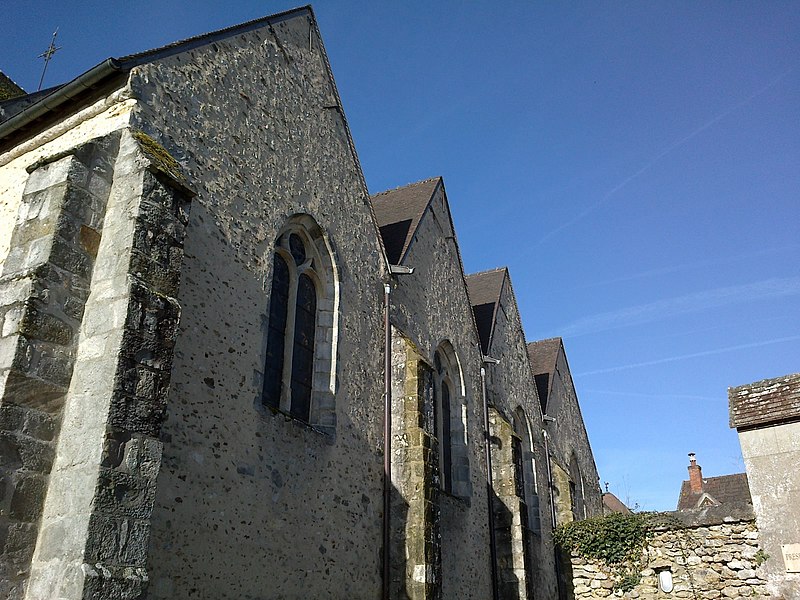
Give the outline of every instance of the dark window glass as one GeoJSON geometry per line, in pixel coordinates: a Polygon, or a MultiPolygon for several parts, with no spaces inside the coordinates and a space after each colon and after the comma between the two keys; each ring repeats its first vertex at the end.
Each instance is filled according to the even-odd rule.
{"type": "Polygon", "coordinates": [[[310,417],[310,404],[312,387],[316,309],[317,300],[315,287],[313,281],[305,274],[299,276],[298,282],[291,381],[291,414],[301,420],[308,421],[310,417]]]}
{"type": "Polygon", "coordinates": [[[452,490],[452,460],[451,456],[452,452],[451,437],[450,404],[450,392],[448,384],[442,381],[442,413],[441,417],[442,421],[442,438],[440,442],[442,445],[442,463],[441,467],[442,479],[442,488],[448,492],[452,490]]]}
{"type": "Polygon", "coordinates": [[[289,238],[289,250],[297,265],[301,265],[306,259],[306,252],[304,244],[301,238],[296,234],[291,234],[289,238]]]}
{"type": "Polygon", "coordinates": [[[284,357],[285,338],[289,291],[289,271],[288,266],[282,257],[276,254],[274,262],[274,269],[270,299],[268,337],[262,397],[262,402],[266,405],[278,408],[280,403],[284,357]]]}
{"type": "Polygon", "coordinates": [[[524,502],[525,500],[525,491],[524,471],[522,445],[521,441],[518,437],[514,436],[512,438],[512,457],[515,475],[515,494],[524,502]]]}

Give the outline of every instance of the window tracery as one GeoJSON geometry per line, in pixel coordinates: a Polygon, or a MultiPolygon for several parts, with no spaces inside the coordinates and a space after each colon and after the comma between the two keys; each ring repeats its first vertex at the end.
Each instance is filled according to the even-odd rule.
{"type": "Polygon", "coordinates": [[[289,415],[298,420],[325,431],[331,431],[335,426],[335,406],[333,400],[335,389],[335,359],[337,311],[337,275],[330,248],[320,228],[309,215],[295,215],[289,221],[277,239],[274,249],[272,279],[269,304],[265,363],[261,402],[265,406],[289,415]]]}

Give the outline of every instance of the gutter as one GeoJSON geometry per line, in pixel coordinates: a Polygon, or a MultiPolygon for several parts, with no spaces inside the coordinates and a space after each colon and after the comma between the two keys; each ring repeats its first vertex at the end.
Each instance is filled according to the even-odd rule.
{"type": "Polygon", "coordinates": [[[12,117],[0,125],[0,141],[10,137],[13,133],[24,129],[32,123],[66,103],[75,99],[85,92],[94,88],[101,82],[113,75],[120,73],[124,70],[122,64],[111,57],[104,61],[53,92],[26,109],[12,117]]]}

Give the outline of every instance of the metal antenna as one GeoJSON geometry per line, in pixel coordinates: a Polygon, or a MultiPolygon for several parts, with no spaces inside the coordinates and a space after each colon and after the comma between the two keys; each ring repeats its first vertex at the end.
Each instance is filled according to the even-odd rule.
{"type": "Polygon", "coordinates": [[[41,90],[42,85],[48,65],[54,53],[62,48],[55,45],[55,42],[58,31],[58,27],[53,34],[53,36],[49,46],[47,50],[38,56],[39,58],[43,58],[45,59],[43,71],[40,80],[37,91],[41,90]]]}

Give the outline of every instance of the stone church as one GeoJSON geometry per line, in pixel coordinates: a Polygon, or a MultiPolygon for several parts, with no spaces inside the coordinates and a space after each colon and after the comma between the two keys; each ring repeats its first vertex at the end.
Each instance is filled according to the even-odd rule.
{"type": "Polygon", "coordinates": [[[0,136],[0,596],[16,600],[333,598],[338,599],[554,599],[564,594],[563,577],[550,535],[554,524],[603,513],[598,477],[560,338],[527,344],[507,269],[465,276],[444,182],[438,177],[370,197],[312,10],[308,6],[98,65],[63,86],[28,95],[3,77],[0,136]]]}

